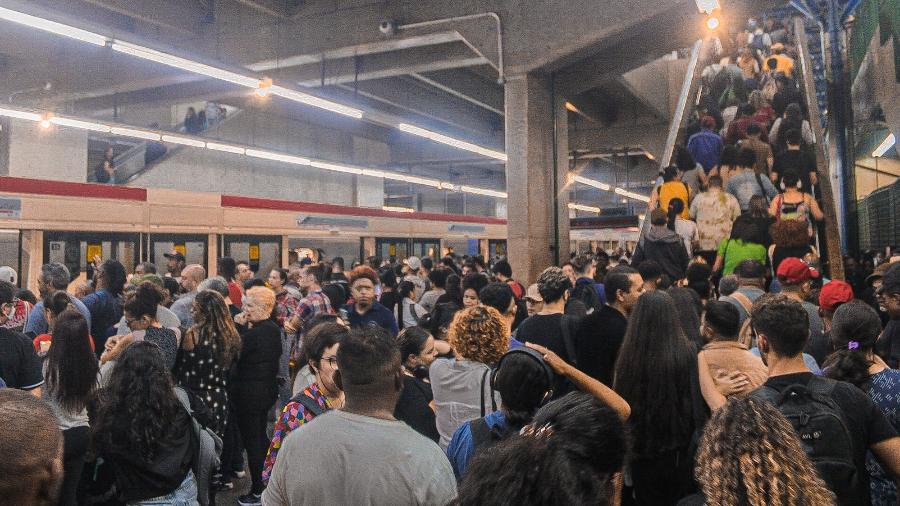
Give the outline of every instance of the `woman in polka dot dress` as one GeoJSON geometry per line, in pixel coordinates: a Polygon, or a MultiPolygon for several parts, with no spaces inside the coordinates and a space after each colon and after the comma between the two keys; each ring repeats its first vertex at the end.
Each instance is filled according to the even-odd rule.
{"type": "Polygon", "coordinates": [[[194,324],[185,334],[175,369],[175,377],[178,384],[196,395],[203,400],[214,417],[216,427],[211,427],[220,437],[224,437],[227,420],[228,406],[227,382],[230,369],[240,349],[240,337],[235,327],[224,299],[219,293],[208,290],[198,292],[191,310],[194,324]]]}

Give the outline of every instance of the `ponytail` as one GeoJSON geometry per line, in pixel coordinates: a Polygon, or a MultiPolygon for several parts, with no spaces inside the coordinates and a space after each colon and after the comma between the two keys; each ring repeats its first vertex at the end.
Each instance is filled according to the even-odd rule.
{"type": "Polygon", "coordinates": [[[667,212],[667,226],[670,230],[675,231],[676,218],[683,212],[684,208],[684,202],[678,198],[674,198],[669,201],[667,212]]]}
{"type": "Polygon", "coordinates": [[[866,391],[869,380],[868,369],[872,362],[866,357],[874,351],[876,341],[881,331],[881,323],[878,315],[873,308],[861,301],[856,300],[840,305],[834,313],[831,337],[836,351],[829,356],[824,365],[825,375],[830,378],[851,383],[866,391]]]}

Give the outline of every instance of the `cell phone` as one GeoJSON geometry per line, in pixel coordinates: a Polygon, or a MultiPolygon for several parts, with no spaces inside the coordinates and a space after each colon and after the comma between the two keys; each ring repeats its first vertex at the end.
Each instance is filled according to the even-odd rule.
{"type": "Polygon", "coordinates": [[[338,311],[340,317],[343,321],[349,325],[350,324],[349,313],[346,309],[342,308],[338,311]]]}

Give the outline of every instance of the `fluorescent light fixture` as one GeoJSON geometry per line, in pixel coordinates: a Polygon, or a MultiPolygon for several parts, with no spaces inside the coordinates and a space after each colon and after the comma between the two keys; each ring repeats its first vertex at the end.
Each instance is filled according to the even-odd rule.
{"type": "Polygon", "coordinates": [[[439,181],[431,179],[414,176],[406,175],[403,180],[413,184],[417,184],[425,186],[430,186],[436,188],[441,188],[443,183],[439,181]]]}
{"type": "Polygon", "coordinates": [[[890,148],[894,146],[896,142],[896,138],[894,134],[890,133],[882,142],[872,153],[872,157],[882,157],[890,148]]]}
{"type": "Polygon", "coordinates": [[[363,118],[363,111],[358,109],[340,104],[335,102],[297,91],[288,89],[281,86],[271,86],[267,89],[270,94],[283,97],[293,101],[299,102],[326,110],[358,119],[363,118]]]}
{"type": "Polygon", "coordinates": [[[598,207],[591,206],[574,203],[569,203],[568,206],[569,209],[578,210],[589,212],[600,213],[601,209],[598,207]]]}
{"type": "Polygon", "coordinates": [[[110,132],[114,135],[137,138],[155,141],[160,141],[160,134],[154,132],[120,127],[111,127],[110,132]]]}
{"type": "Polygon", "coordinates": [[[719,27],[720,23],[717,17],[712,16],[707,19],[706,24],[707,28],[710,30],[715,30],[719,27]]]}
{"type": "Polygon", "coordinates": [[[500,198],[507,198],[507,193],[495,190],[486,189],[468,186],[460,186],[459,191],[466,193],[476,194],[500,198]]]}
{"type": "Polygon", "coordinates": [[[458,186],[451,183],[445,182],[440,182],[439,188],[442,189],[454,191],[458,191],[458,186]]]}
{"type": "Polygon", "coordinates": [[[438,142],[447,145],[506,162],[509,159],[505,153],[490,149],[457,139],[447,136],[409,124],[401,123],[397,127],[402,131],[438,142]]]}
{"type": "Polygon", "coordinates": [[[263,151],[249,148],[245,150],[247,156],[299,165],[310,165],[310,160],[306,158],[267,151],[263,151]]]}
{"type": "Polygon", "coordinates": [[[608,184],[578,175],[571,175],[570,178],[572,181],[587,185],[604,191],[610,191],[612,187],[608,184]]]}
{"type": "Polygon", "coordinates": [[[205,148],[207,143],[204,141],[191,138],[172,135],[162,135],[161,140],[164,142],[183,145],[194,147],[205,148]]]}
{"type": "Polygon", "coordinates": [[[309,164],[310,166],[336,172],[346,173],[360,175],[363,173],[363,170],[358,168],[344,165],[325,162],[319,161],[310,161],[309,164]]]}
{"type": "Polygon", "coordinates": [[[416,211],[412,208],[397,206],[389,206],[385,205],[381,208],[386,211],[405,213],[412,213],[416,211]]]}
{"type": "Polygon", "coordinates": [[[183,70],[196,73],[242,86],[256,89],[261,82],[258,78],[247,76],[165,53],[152,49],[117,40],[111,44],[111,48],[116,51],[136,57],[152,61],[183,70]]]}
{"type": "Polygon", "coordinates": [[[245,148],[231,145],[211,142],[207,142],[206,145],[207,149],[237,154],[245,154],[245,148]]]}
{"type": "Polygon", "coordinates": [[[718,0],[695,0],[696,5],[701,12],[705,12],[707,14],[711,14],[713,10],[721,8],[718,0]]]}
{"type": "Polygon", "coordinates": [[[43,119],[40,114],[23,111],[12,109],[8,109],[0,108],[0,116],[18,119],[31,121],[35,121],[39,122],[43,119]]]}
{"type": "Polygon", "coordinates": [[[58,35],[78,40],[100,46],[106,45],[108,39],[104,36],[91,32],[60,23],[44,19],[8,9],[0,7],[0,19],[12,22],[58,35]]]}
{"type": "Polygon", "coordinates": [[[105,133],[109,133],[111,129],[110,126],[98,123],[84,121],[61,117],[51,117],[48,121],[56,125],[105,133]]]}
{"type": "Polygon", "coordinates": [[[362,169],[361,174],[364,175],[372,177],[383,178],[385,177],[385,172],[381,171],[382,170],[366,169],[362,169]]]}
{"type": "Polygon", "coordinates": [[[650,198],[647,196],[636,193],[618,187],[613,189],[615,193],[624,197],[644,202],[649,202],[650,198]]]}

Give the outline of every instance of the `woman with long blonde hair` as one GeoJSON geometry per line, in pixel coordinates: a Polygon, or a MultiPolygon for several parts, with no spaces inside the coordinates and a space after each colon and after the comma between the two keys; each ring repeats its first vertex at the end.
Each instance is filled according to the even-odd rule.
{"type": "Polygon", "coordinates": [[[696,458],[695,476],[703,491],[706,506],[829,506],[835,504],[835,497],[818,475],[816,469],[805,453],[795,430],[779,410],[766,401],[747,396],[734,398],[713,414],[705,429],[696,458]]]}

